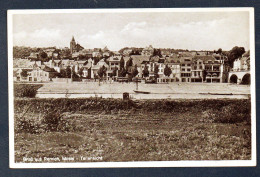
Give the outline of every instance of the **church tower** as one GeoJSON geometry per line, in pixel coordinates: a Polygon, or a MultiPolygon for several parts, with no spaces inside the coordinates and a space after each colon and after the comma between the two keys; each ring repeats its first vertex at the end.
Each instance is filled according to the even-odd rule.
{"type": "Polygon", "coordinates": [[[73,35],[72,38],[72,39],[70,43],[70,48],[71,54],[75,52],[76,52],[76,43],[73,35]]]}

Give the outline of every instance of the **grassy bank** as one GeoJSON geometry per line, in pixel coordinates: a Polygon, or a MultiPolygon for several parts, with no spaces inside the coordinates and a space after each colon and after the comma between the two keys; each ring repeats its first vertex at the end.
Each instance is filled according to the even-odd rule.
{"type": "Polygon", "coordinates": [[[74,161],[125,161],[170,160],[215,160],[250,159],[251,157],[250,100],[175,100],[124,101],[120,99],[102,99],[90,98],[88,99],[17,99],[14,101],[15,111],[15,160],[19,162],[23,161],[23,157],[60,157],[75,157],[74,161]]]}
{"type": "Polygon", "coordinates": [[[36,94],[38,89],[44,85],[42,84],[20,84],[16,83],[15,85],[14,83],[14,97],[28,97],[32,98],[35,97],[36,94]]]}

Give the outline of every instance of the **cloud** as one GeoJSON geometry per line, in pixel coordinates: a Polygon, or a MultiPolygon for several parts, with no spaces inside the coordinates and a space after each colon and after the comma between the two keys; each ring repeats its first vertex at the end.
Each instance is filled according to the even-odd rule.
{"type": "Polygon", "coordinates": [[[34,32],[30,34],[30,37],[37,39],[46,38],[59,38],[60,36],[60,34],[61,30],[57,29],[49,29],[43,28],[45,29],[38,29],[34,31],[34,32]]]}
{"type": "Polygon", "coordinates": [[[123,33],[131,31],[137,31],[145,27],[147,24],[144,20],[143,22],[137,22],[139,23],[135,22],[131,22],[124,26],[124,27],[121,31],[121,33],[123,33]]]}

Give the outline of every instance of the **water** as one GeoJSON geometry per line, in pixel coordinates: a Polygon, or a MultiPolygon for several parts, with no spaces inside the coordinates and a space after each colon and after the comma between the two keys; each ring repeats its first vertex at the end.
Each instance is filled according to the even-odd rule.
{"type": "MultiPolygon", "coordinates": [[[[168,93],[164,94],[160,93],[142,94],[138,93],[130,93],[129,95],[131,99],[248,99],[250,95],[246,94],[224,95],[200,94],[196,93],[168,93]]],[[[88,98],[93,97],[112,98],[123,98],[123,97],[122,93],[39,93],[35,96],[38,98],[88,98]]]]}

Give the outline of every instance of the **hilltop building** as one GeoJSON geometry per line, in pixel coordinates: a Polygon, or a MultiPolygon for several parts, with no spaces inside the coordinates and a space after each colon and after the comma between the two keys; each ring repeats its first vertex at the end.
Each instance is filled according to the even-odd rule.
{"type": "Polygon", "coordinates": [[[81,45],[75,42],[74,36],[73,36],[71,41],[70,44],[70,50],[71,54],[76,53],[74,52],[78,52],[84,49],[81,45]]]}

